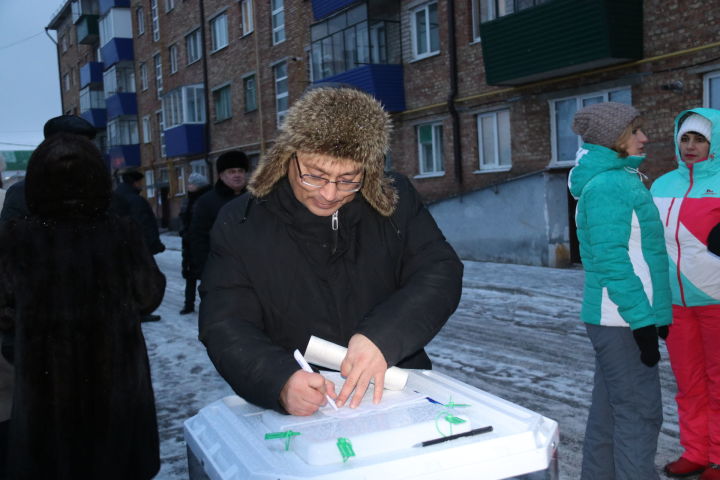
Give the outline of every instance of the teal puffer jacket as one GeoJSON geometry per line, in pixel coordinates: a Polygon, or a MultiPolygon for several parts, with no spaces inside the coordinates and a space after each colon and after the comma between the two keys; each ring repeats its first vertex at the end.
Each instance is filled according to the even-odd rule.
{"type": "Polygon", "coordinates": [[[586,143],[578,151],[576,166],[570,171],[569,182],[570,193],[578,200],[576,215],[577,232],[585,275],[584,297],[581,318],[586,323],[608,326],[629,326],[633,330],[654,324],[658,326],[671,324],[671,298],[668,273],[668,261],[660,218],[650,193],[641,180],[637,168],[645,157],[633,156],[622,158],[614,151],[605,147],[586,143]]]}

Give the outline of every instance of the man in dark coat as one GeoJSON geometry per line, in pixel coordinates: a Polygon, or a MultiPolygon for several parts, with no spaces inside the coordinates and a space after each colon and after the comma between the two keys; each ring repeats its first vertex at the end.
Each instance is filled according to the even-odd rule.
{"type": "Polygon", "coordinates": [[[179,217],[181,221],[181,226],[180,235],[182,239],[182,274],[186,281],[185,292],[185,301],[183,309],[178,312],[182,315],[188,314],[194,312],[194,308],[196,296],[197,281],[200,279],[191,269],[191,254],[189,228],[192,222],[194,205],[198,198],[210,190],[211,188],[206,177],[198,173],[192,173],[188,178],[188,193],[181,206],[179,217]]]}
{"type": "Polygon", "coordinates": [[[238,395],[257,405],[296,415],[310,415],[325,403],[326,393],[339,405],[358,406],[371,380],[375,383],[374,403],[381,401],[386,369],[392,366],[427,369],[432,367],[424,348],[456,309],[460,298],[463,266],[407,178],[384,172],[384,156],[388,149],[391,126],[389,116],[372,96],[349,88],[317,88],[306,93],[289,111],[276,142],[252,176],[248,193],[223,208],[211,232],[211,251],[201,280],[200,337],[217,369],[238,395]],[[292,356],[295,349],[304,350],[312,335],[349,348],[340,368],[346,380],[338,395],[322,375],[302,371],[292,356]]]}
{"type": "Polygon", "coordinates": [[[213,188],[198,199],[195,204],[189,230],[189,237],[191,253],[191,261],[190,268],[193,275],[200,279],[210,248],[210,232],[220,210],[225,204],[246,191],[246,175],[249,170],[249,161],[244,152],[236,150],[226,152],[219,156],[216,162],[216,168],[218,175],[218,179],[213,188]]]}

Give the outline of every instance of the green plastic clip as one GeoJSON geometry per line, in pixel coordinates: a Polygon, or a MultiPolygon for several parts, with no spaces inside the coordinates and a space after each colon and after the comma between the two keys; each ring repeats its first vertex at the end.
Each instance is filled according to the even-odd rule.
{"type": "Polygon", "coordinates": [[[466,422],[467,421],[463,419],[449,414],[445,416],[445,419],[448,423],[453,424],[461,424],[466,422]]]}
{"type": "Polygon", "coordinates": [[[337,446],[340,453],[344,463],[351,457],[356,455],[353,449],[350,440],[342,437],[337,439],[337,446]]]}
{"type": "Polygon", "coordinates": [[[287,430],[289,431],[270,433],[265,434],[265,440],[276,439],[285,439],[285,450],[288,451],[290,442],[293,437],[301,434],[299,432],[295,432],[291,430],[287,430]]]}

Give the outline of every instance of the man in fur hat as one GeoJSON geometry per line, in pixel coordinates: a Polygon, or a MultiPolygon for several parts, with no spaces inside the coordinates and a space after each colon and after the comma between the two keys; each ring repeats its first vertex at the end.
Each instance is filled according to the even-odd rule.
{"type": "Polygon", "coordinates": [[[427,369],[432,367],[423,347],[434,337],[456,308],[461,294],[462,264],[406,177],[384,172],[384,156],[388,150],[391,126],[389,116],[372,96],[350,88],[317,88],[309,91],[291,107],[274,146],[260,163],[249,183],[250,195],[245,195],[224,206],[211,233],[211,249],[201,281],[200,337],[218,371],[238,394],[256,405],[295,415],[310,415],[325,403],[325,394],[336,400],[338,406],[358,407],[371,380],[376,386],[372,402],[380,402],[385,373],[390,366],[427,369]],[[337,395],[333,384],[317,373],[302,372],[292,356],[294,349],[304,351],[311,334],[349,348],[340,368],[346,381],[337,395]]]}

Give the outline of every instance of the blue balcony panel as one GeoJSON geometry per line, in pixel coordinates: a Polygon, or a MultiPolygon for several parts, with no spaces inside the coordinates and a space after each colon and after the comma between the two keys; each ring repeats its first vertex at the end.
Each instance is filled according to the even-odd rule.
{"type": "Polygon", "coordinates": [[[312,0],[312,7],[314,19],[317,21],[329,16],[333,13],[352,4],[357,2],[357,0],[312,0]]]}
{"type": "Polygon", "coordinates": [[[361,66],[334,76],[328,77],[316,83],[331,82],[337,82],[349,84],[371,94],[381,102],[386,110],[390,112],[397,112],[405,110],[405,101],[402,65],[373,64],[361,66]]]}
{"type": "Polygon", "coordinates": [[[130,0],[99,0],[99,12],[100,16],[104,15],[112,8],[130,8],[130,0]]]}
{"type": "Polygon", "coordinates": [[[80,67],[80,87],[81,89],[92,83],[103,83],[103,62],[89,62],[80,67]]]}
{"type": "Polygon", "coordinates": [[[137,167],[141,166],[140,148],[139,144],[133,144],[129,145],[118,145],[109,147],[108,152],[108,164],[111,169],[118,169],[128,167],[137,167]]]}
{"type": "Polygon", "coordinates": [[[107,111],[104,109],[97,109],[93,108],[88,110],[81,113],[80,116],[91,124],[98,129],[105,128],[107,124],[107,111]]]}
{"type": "Polygon", "coordinates": [[[113,38],[101,47],[101,53],[105,69],[109,68],[120,61],[131,61],[134,59],[133,40],[132,38],[113,38]]]}
{"type": "Polygon", "coordinates": [[[120,116],[129,115],[137,115],[137,108],[136,93],[126,93],[117,93],[111,96],[106,99],[107,113],[108,119],[113,119],[120,116]]]}
{"type": "Polygon", "coordinates": [[[203,153],[206,151],[205,128],[205,124],[182,124],[164,131],[164,136],[166,148],[166,155],[169,157],[184,156],[203,153]]]}

